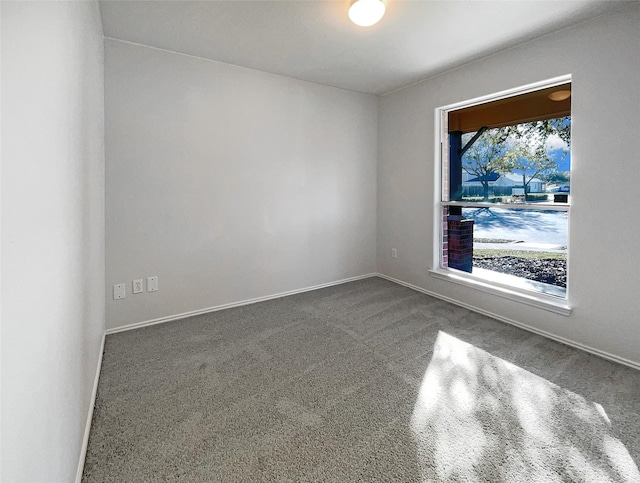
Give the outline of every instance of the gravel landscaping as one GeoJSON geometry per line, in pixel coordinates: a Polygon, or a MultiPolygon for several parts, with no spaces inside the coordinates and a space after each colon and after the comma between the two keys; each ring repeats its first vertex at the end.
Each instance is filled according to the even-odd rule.
{"type": "Polygon", "coordinates": [[[502,273],[510,274],[523,278],[557,286],[566,288],[566,259],[556,258],[525,258],[513,256],[496,256],[484,258],[473,257],[473,266],[502,273]]]}

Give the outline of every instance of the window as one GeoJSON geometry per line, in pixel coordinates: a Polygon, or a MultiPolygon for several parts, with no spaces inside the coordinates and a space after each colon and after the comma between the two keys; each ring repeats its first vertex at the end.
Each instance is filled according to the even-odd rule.
{"type": "Polygon", "coordinates": [[[438,236],[434,275],[565,314],[569,313],[567,290],[568,229],[571,194],[571,85],[569,76],[535,85],[439,109],[439,143],[441,150],[440,198],[437,204],[438,236]]]}

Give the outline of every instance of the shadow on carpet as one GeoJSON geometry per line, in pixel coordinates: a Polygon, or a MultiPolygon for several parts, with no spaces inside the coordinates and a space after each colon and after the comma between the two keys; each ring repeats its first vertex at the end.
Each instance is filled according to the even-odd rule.
{"type": "Polygon", "coordinates": [[[610,421],[601,405],[589,401],[544,379],[441,331],[437,338],[432,359],[425,374],[413,413],[411,426],[418,443],[419,463],[423,481],[533,481],[556,482],[576,481],[593,482],[640,482],[640,472],[625,447],[612,433],[610,421]]]}
{"type": "Polygon", "coordinates": [[[192,482],[439,482],[640,481],[636,465],[640,460],[640,373],[379,278],[371,278],[318,290],[119,333],[107,336],[83,475],[83,483],[179,481],[192,482]]]}

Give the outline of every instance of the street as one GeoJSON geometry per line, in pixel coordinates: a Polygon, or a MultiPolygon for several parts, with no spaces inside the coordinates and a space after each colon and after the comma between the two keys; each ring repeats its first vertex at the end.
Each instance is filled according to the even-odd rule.
{"type": "Polygon", "coordinates": [[[567,241],[568,214],[566,212],[512,209],[500,208],[465,208],[462,213],[465,218],[474,220],[474,246],[478,248],[491,248],[511,250],[566,251],[567,241]],[[482,242],[478,242],[479,238],[482,242]]]}

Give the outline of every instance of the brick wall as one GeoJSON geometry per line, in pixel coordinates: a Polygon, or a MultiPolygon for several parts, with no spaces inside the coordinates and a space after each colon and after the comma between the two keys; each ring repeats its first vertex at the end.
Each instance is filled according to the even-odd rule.
{"type": "Polygon", "coordinates": [[[455,215],[449,215],[447,218],[447,251],[448,267],[468,272],[472,272],[473,256],[473,231],[474,221],[465,219],[461,216],[455,215]]]}

